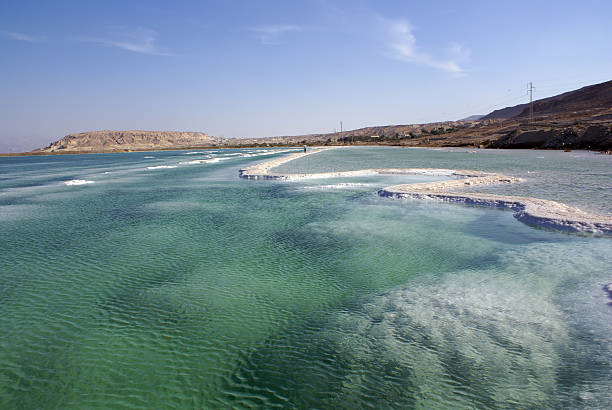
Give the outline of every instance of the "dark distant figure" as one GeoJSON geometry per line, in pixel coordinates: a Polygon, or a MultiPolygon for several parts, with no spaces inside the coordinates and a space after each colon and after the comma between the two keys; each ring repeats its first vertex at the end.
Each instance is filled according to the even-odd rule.
{"type": "Polygon", "coordinates": [[[305,154],[307,151],[307,146],[305,145],[303,146],[304,152],[305,154]]]}

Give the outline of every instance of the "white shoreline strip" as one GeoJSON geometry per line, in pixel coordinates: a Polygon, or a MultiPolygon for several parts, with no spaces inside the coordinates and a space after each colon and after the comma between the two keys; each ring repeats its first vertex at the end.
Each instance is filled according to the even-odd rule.
{"type": "Polygon", "coordinates": [[[507,208],[513,210],[515,218],[525,223],[565,231],[578,232],[607,235],[612,235],[612,218],[607,216],[591,214],[574,207],[568,206],[559,202],[528,197],[508,196],[472,193],[468,194],[449,192],[430,192],[417,190],[413,191],[398,191],[390,187],[378,191],[379,196],[404,199],[432,200],[446,202],[462,203],[483,206],[507,208]]]}
{"type": "Polygon", "coordinates": [[[479,171],[424,168],[382,168],[308,174],[280,174],[271,172],[272,168],[301,157],[319,152],[326,149],[314,149],[307,153],[298,153],[258,164],[239,171],[239,176],[248,179],[264,179],[287,180],[342,177],[393,174],[447,176],[458,178],[445,181],[397,185],[384,188],[378,191],[378,196],[405,199],[431,200],[507,208],[514,211],[514,217],[525,223],[563,231],[578,232],[606,235],[612,235],[612,217],[594,214],[554,201],[528,197],[508,196],[490,194],[450,192],[451,189],[474,185],[486,185],[521,182],[519,178],[479,171]]]}
{"type": "Polygon", "coordinates": [[[280,179],[284,180],[291,179],[297,179],[301,177],[307,178],[310,175],[319,175],[317,174],[286,174],[288,175],[272,173],[271,169],[296,159],[309,155],[323,151],[331,148],[327,148],[323,149],[312,149],[308,152],[305,153],[301,152],[296,153],[257,164],[244,169],[239,169],[239,177],[247,179],[280,179]]]}
{"type": "Polygon", "coordinates": [[[94,182],[95,181],[87,180],[76,179],[74,180],[64,181],[63,184],[67,186],[83,185],[88,184],[93,184],[94,182]]]}

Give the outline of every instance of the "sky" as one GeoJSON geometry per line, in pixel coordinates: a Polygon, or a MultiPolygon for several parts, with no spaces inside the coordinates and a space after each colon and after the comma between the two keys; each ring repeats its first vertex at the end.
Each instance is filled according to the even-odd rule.
{"type": "Polygon", "coordinates": [[[68,134],[96,130],[164,130],[199,131],[221,137],[256,137],[331,132],[340,128],[341,120],[345,130],[375,125],[422,123],[458,119],[529,101],[525,84],[532,81],[537,99],[612,79],[612,1],[571,1],[367,1],[301,0],[283,1],[136,1],[61,1],[0,0],[0,152],[18,152],[41,147],[68,134]]]}

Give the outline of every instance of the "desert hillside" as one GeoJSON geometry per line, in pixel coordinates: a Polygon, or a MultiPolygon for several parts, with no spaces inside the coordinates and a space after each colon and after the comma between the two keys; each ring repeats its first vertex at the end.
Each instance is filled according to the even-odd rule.
{"type": "Polygon", "coordinates": [[[529,104],[523,104],[494,111],[485,116],[472,116],[463,120],[421,124],[375,126],[335,133],[257,138],[219,138],[200,132],[141,131],[96,131],[71,134],[33,153],[109,152],[210,147],[279,146],[308,144],[313,145],[367,145],[432,146],[456,146],[506,148],[584,149],[612,151],[612,80],[543,99],[534,101],[534,117],[529,119],[529,104]]]}
{"type": "Polygon", "coordinates": [[[198,146],[210,146],[223,145],[225,140],[220,138],[213,137],[201,132],[144,131],[133,130],[129,131],[115,131],[106,130],[102,131],[83,132],[76,134],[70,134],[46,147],[40,149],[41,152],[97,152],[131,150],[138,150],[191,147],[198,146]]]}
{"type": "MultiPolygon", "coordinates": [[[[612,80],[602,83],[588,86],[554,96],[534,101],[533,108],[536,116],[585,111],[612,107],[612,80]]],[[[496,110],[481,118],[482,119],[509,119],[519,117],[525,117],[529,116],[529,103],[514,106],[496,110]]]]}

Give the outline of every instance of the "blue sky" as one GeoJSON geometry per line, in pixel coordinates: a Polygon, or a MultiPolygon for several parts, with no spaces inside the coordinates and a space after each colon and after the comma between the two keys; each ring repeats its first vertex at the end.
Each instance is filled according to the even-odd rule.
{"type": "Polygon", "coordinates": [[[612,79],[612,2],[606,1],[343,1],[323,0],[301,1],[55,1],[1,0],[0,13],[0,152],[14,152],[40,147],[69,133],[103,129],[131,129],[201,131],[217,136],[232,137],[289,135],[334,131],[342,120],[346,129],[375,125],[418,123],[460,118],[527,101],[526,83],[533,80],[538,98],[612,79]]]}

